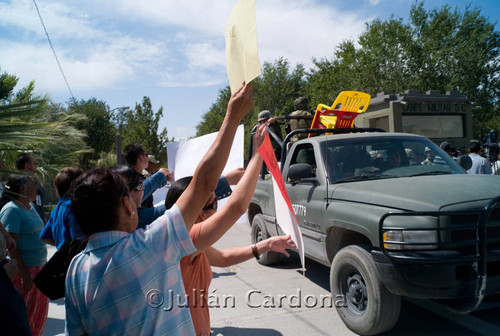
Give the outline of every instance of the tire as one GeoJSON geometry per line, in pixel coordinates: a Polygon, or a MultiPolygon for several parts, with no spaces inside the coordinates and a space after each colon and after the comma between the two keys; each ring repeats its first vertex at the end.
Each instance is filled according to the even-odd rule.
{"type": "MultiPolygon", "coordinates": [[[[265,220],[262,214],[258,214],[254,216],[251,227],[251,239],[253,244],[255,244],[270,237],[270,236],[265,226],[265,220]]],[[[260,259],[257,261],[262,265],[270,265],[274,264],[278,262],[280,257],[279,253],[270,251],[260,255],[260,259]]]]}
{"type": "Polygon", "coordinates": [[[331,266],[330,281],[331,291],[336,303],[336,309],[341,319],[349,329],[362,335],[375,335],[390,330],[396,323],[399,318],[401,307],[401,297],[389,292],[381,281],[371,254],[361,246],[353,245],[341,249],[336,255],[331,266]]]}

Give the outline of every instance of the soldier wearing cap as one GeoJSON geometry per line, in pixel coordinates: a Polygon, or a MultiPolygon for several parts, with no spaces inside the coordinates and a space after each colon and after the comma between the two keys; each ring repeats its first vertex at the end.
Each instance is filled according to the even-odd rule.
{"type": "MultiPolygon", "coordinates": [[[[294,111],[289,116],[303,116],[301,117],[314,116],[309,109],[309,100],[305,97],[298,97],[294,102],[294,111]]],[[[306,129],[310,128],[312,123],[312,119],[290,119],[289,124],[290,132],[299,129],[306,129]]],[[[299,140],[307,137],[309,135],[304,133],[305,134],[297,134],[291,137],[291,143],[295,142],[299,140]]]]}
{"type": "Polygon", "coordinates": [[[272,118],[272,114],[267,110],[262,110],[258,115],[258,122],[261,123],[268,121],[268,119],[272,118]]]}
{"type": "MultiPolygon", "coordinates": [[[[267,110],[262,110],[258,115],[258,124],[269,123],[268,127],[281,141],[283,140],[281,127],[278,122],[276,122],[272,116],[271,112],[267,110]]],[[[272,135],[270,135],[272,146],[276,156],[277,160],[280,161],[281,155],[281,146],[272,135]]],[[[252,133],[254,133],[258,125],[257,125],[252,129],[252,133]]]]}
{"type": "Polygon", "coordinates": [[[434,151],[429,148],[430,147],[425,147],[424,152],[427,158],[423,161],[420,163],[423,165],[432,165],[434,161],[435,155],[434,151]]]}

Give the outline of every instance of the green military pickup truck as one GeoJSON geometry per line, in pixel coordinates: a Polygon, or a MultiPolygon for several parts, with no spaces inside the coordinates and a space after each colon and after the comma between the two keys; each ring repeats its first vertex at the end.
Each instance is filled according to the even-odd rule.
{"type": "MultiPolygon", "coordinates": [[[[329,267],[332,296],[346,298],[335,308],[347,327],[361,335],[373,335],[392,329],[399,317],[402,297],[437,299],[447,304],[455,311],[466,313],[475,310],[486,296],[500,292],[500,176],[468,175],[456,161],[427,138],[411,134],[375,132],[371,129],[349,129],[348,132],[336,129],[331,131],[345,134],[319,135],[297,141],[282,151],[281,164],[282,175],[303,236],[306,256],[329,267]]],[[[272,181],[264,167],[248,211],[252,242],[283,233],[276,220],[272,181]]],[[[279,256],[271,252],[261,257],[260,262],[266,265],[276,262],[279,256]]],[[[328,130],[297,130],[287,135],[283,143],[283,149],[293,134],[303,132],[321,134],[328,130]]]]}

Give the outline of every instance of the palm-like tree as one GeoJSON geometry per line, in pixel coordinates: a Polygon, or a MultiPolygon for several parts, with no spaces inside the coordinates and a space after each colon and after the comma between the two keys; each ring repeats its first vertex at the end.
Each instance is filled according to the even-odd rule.
{"type": "Polygon", "coordinates": [[[42,96],[34,94],[34,81],[13,95],[13,90],[18,78],[5,74],[0,74],[0,157],[4,164],[4,172],[15,172],[15,161],[20,152],[31,152],[38,162],[37,177],[46,184],[52,183],[53,179],[61,167],[72,165],[78,165],[78,156],[90,150],[83,140],[84,134],[73,126],[75,122],[83,117],[77,114],[67,114],[60,105],[51,103],[49,96],[42,96]]]}

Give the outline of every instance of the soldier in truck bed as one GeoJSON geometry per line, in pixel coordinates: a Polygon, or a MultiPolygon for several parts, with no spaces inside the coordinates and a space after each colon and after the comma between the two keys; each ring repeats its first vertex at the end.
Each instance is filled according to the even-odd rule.
{"type": "MultiPolygon", "coordinates": [[[[256,131],[259,125],[265,123],[269,123],[268,127],[279,139],[282,143],[283,139],[282,132],[280,124],[274,119],[270,111],[266,110],[262,110],[258,115],[258,123],[253,128],[251,132],[252,135],[250,139],[250,149],[252,148],[253,144],[253,135],[256,131]]],[[[281,157],[281,145],[270,135],[271,142],[272,144],[273,150],[278,161],[280,161],[281,157]]],[[[248,162],[250,160],[252,155],[251,150],[249,150],[248,162]]]]}
{"type": "MultiPolygon", "coordinates": [[[[314,116],[309,109],[309,100],[305,97],[298,97],[294,102],[294,111],[289,116],[314,116]]],[[[286,131],[290,132],[298,129],[306,129],[310,128],[312,123],[312,119],[290,119],[289,122],[289,130],[286,131]]],[[[291,139],[291,143],[293,143],[308,136],[305,132],[304,134],[295,134],[291,139]]]]}

